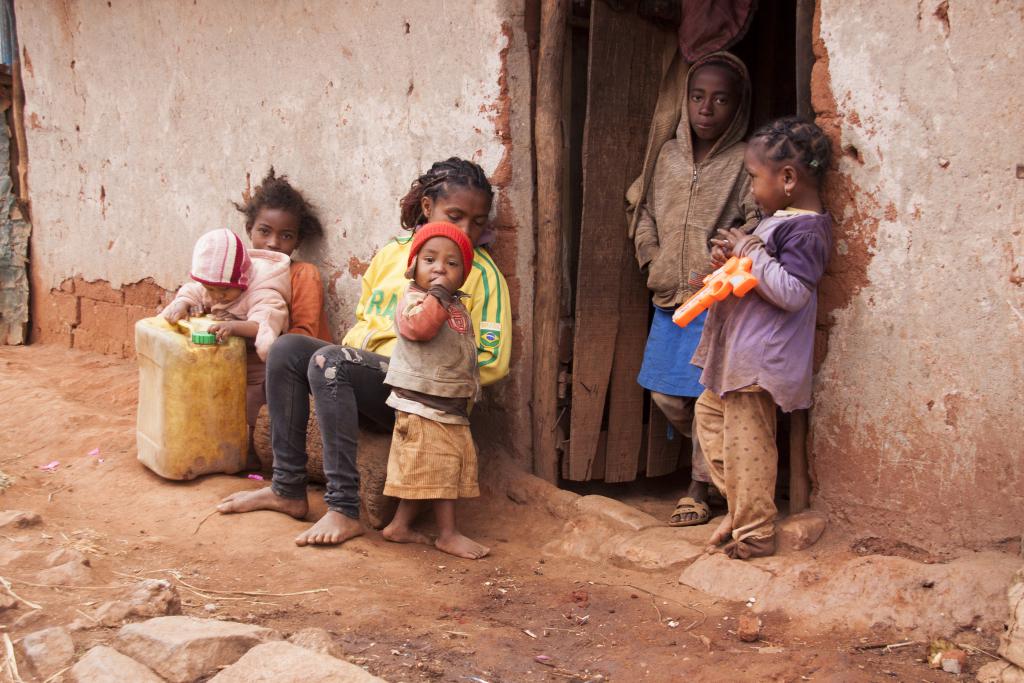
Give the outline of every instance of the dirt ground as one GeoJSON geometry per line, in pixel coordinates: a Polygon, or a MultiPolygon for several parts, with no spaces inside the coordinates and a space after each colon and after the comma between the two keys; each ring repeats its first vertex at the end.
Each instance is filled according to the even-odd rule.
{"type": "MultiPolygon", "coordinates": [[[[925,644],[892,650],[857,650],[857,645],[900,642],[900,634],[887,632],[810,633],[778,614],[763,615],[762,641],[743,644],[735,634],[736,619],[746,611],[744,605],[719,601],[677,583],[678,571],[646,573],[544,555],[539,548],[561,532],[562,522],[492,491],[462,508],[466,532],[492,547],[492,555],[481,561],[460,560],[426,547],[388,544],[374,531],[339,548],[298,548],[291,540],[306,524],[269,511],[237,516],[210,515],[215,503],[232,491],[264,485],[241,476],[212,476],[184,484],[160,480],[135,460],[136,367],[132,362],[51,347],[24,348],[0,348],[0,472],[0,508],[34,511],[43,517],[42,526],[4,530],[0,536],[0,571],[19,595],[43,607],[32,612],[23,605],[0,612],[0,623],[15,643],[28,632],[73,621],[138,578],[166,578],[178,586],[185,615],[226,618],[268,626],[287,634],[313,625],[330,631],[348,659],[391,681],[748,681],[943,681],[961,678],[927,668],[925,644]],[[88,584],[75,587],[45,584],[37,578],[48,554],[61,547],[82,551],[90,561],[88,584]],[[246,597],[227,592],[241,590],[278,594],[246,597]]],[[[74,633],[78,653],[113,637],[117,629],[95,627],[74,633]]],[[[310,491],[315,514],[324,511],[318,490],[310,491]]],[[[971,671],[986,662],[972,656],[971,671]]]]}

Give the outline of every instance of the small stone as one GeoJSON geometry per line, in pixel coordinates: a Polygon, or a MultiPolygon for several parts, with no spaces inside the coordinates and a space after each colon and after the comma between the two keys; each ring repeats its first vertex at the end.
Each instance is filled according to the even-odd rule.
{"type": "Polygon", "coordinates": [[[91,563],[87,556],[79,551],[67,548],[59,548],[48,554],[44,559],[44,562],[47,567],[54,567],[71,562],[78,562],[89,566],[91,563]]]}
{"type": "Polygon", "coordinates": [[[0,593],[0,612],[15,608],[17,606],[18,602],[14,597],[6,593],[0,593]]]}
{"type": "Polygon", "coordinates": [[[52,627],[28,634],[22,639],[21,646],[25,659],[34,670],[38,678],[45,679],[69,665],[74,657],[74,643],[70,634],[67,629],[60,627],[52,627]]]}
{"type": "Polygon", "coordinates": [[[161,679],[149,668],[109,647],[100,645],[93,648],[77,663],[72,667],[68,674],[70,683],[123,683],[127,681],[134,683],[162,683],[161,679]]]}
{"type": "Polygon", "coordinates": [[[938,157],[938,163],[941,168],[948,168],[950,164],[950,160],[946,158],[942,157],[938,157]]]}
{"type": "Polygon", "coordinates": [[[960,674],[966,666],[967,654],[963,650],[956,649],[943,652],[940,659],[942,670],[949,673],[960,674]]]}
{"type": "Polygon", "coordinates": [[[760,631],[762,624],[760,619],[753,615],[745,614],[740,616],[738,620],[737,633],[739,638],[744,642],[755,642],[760,639],[760,631]]]}
{"type": "Polygon", "coordinates": [[[93,575],[89,560],[83,556],[81,557],[36,573],[36,581],[41,584],[56,586],[68,585],[75,586],[90,585],[93,581],[93,575]]]}
{"type": "Polygon", "coordinates": [[[217,604],[213,603],[208,603],[203,606],[204,611],[208,613],[212,613],[216,612],[219,608],[217,604]]]}
{"type": "Polygon", "coordinates": [[[42,522],[41,516],[35,512],[15,510],[8,510],[0,512],[0,528],[25,528],[37,525],[42,522]]]}
{"type": "Polygon", "coordinates": [[[181,614],[181,604],[180,597],[176,589],[169,581],[162,579],[145,579],[138,584],[122,599],[106,602],[99,607],[92,616],[93,621],[104,626],[120,626],[124,621],[134,618],[145,618],[181,614]]]}
{"type": "Polygon", "coordinates": [[[0,566],[9,566],[13,565],[18,561],[25,557],[26,553],[22,551],[10,549],[6,549],[4,553],[0,557],[0,566]]]}
{"type": "Polygon", "coordinates": [[[289,637],[288,641],[297,646],[322,654],[338,658],[343,658],[344,653],[340,647],[326,630],[321,628],[312,627],[298,631],[289,637]]]}
{"type": "Polygon", "coordinates": [[[827,525],[827,516],[823,513],[811,509],[788,517],[775,524],[778,545],[781,550],[797,551],[805,549],[814,544],[821,536],[827,525]]]}
{"type": "Polygon", "coordinates": [[[235,663],[211,679],[209,683],[279,683],[283,681],[300,681],[304,683],[387,683],[354,664],[303,648],[288,642],[271,642],[254,647],[235,663]]]}
{"type": "Polygon", "coordinates": [[[229,621],[178,616],[163,616],[121,627],[113,645],[117,650],[147,665],[158,674],[173,683],[188,683],[216,671],[220,667],[232,664],[250,648],[268,641],[280,639],[280,635],[271,629],[229,621]]]}

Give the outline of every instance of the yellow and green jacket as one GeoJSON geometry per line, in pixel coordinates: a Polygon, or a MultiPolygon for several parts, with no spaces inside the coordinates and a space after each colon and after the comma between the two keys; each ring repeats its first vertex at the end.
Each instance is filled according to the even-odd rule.
{"type": "MultiPolygon", "coordinates": [[[[362,291],[356,310],[356,323],[344,336],[341,344],[390,357],[396,343],[396,333],[394,327],[394,314],[401,296],[409,282],[405,277],[412,236],[393,239],[375,255],[362,279],[362,291]]],[[[476,335],[477,354],[481,385],[489,385],[505,377],[508,373],[511,347],[511,311],[507,283],[485,248],[477,247],[474,251],[473,267],[468,279],[460,289],[469,296],[463,300],[470,313],[476,335]]]]}

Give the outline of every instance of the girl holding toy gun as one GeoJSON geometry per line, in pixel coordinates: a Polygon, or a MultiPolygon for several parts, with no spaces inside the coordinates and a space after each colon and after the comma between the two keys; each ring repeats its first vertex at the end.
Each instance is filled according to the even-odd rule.
{"type": "Polygon", "coordinates": [[[774,554],[775,548],[774,520],[778,512],[773,499],[777,472],[776,405],[786,412],[810,406],[817,287],[832,249],[831,218],[824,210],[818,191],[832,154],[829,141],[816,125],[790,116],[767,125],[752,135],[743,159],[751,180],[751,193],[765,216],[751,235],[737,229],[719,230],[719,238],[713,240],[713,260],[718,266],[731,256],[750,257],[757,287],[744,298],[728,297],[712,306],[692,363],[703,368],[701,382],[706,388],[696,403],[696,428],[715,486],[727,497],[729,512],[710,539],[709,552],[721,548],[729,557],[743,559],[774,554]]]}

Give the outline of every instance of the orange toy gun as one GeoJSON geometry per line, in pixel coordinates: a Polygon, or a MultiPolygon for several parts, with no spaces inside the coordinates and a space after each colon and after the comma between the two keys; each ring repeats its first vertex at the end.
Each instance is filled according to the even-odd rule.
{"type": "Polygon", "coordinates": [[[716,301],[724,300],[730,293],[741,298],[758,284],[758,279],[751,274],[752,260],[748,257],[741,258],[733,256],[722,266],[704,278],[704,286],[675,311],[672,320],[680,327],[686,326],[716,301]]]}

